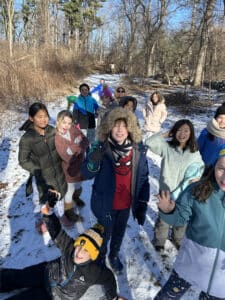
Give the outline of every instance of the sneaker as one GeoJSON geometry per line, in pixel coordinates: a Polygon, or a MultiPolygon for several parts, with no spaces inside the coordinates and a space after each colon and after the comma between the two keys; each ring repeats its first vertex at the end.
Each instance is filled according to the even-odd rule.
{"type": "Polygon", "coordinates": [[[63,216],[59,218],[61,224],[66,227],[68,228],[73,227],[74,223],[75,222],[70,221],[65,214],[63,216]]]}
{"type": "Polygon", "coordinates": [[[111,267],[113,271],[118,272],[119,272],[123,269],[123,265],[120,260],[118,256],[114,256],[114,257],[109,256],[109,262],[111,267]]]}

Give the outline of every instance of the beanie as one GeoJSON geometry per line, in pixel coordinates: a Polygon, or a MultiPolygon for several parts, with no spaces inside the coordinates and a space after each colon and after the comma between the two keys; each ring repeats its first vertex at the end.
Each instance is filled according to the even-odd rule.
{"type": "Polygon", "coordinates": [[[225,115],[225,103],[222,104],[222,105],[218,107],[215,113],[214,119],[215,118],[216,118],[220,115],[225,115]]]}
{"type": "Polygon", "coordinates": [[[103,241],[103,237],[104,227],[100,224],[97,223],[97,224],[90,228],[80,235],[78,237],[75,241],[74,243],[74,247],[79,246],[81,246],[89,253],[92,260],[96,260],[99,254],[99,251],[102,245],[103,241]]]}

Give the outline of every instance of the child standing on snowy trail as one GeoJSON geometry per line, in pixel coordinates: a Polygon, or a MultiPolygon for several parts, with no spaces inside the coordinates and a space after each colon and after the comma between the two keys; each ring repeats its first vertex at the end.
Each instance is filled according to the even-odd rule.
{"type": "Polygon", "coordinates": [[[207,128],[203,129],[198,139],[198,143],[200,152],[202,156],[202,158],[205,163],[206,167],[209,167],[215,163],[216,159],[218,156],[219,151],[225,147],[225,102],[224,104],[217,108],[214,118],[207,124],[207,128]]]}
{"type": "MultiPolygon", "coordinates": [[[[45,231],[40,215],[41,206],[46,203],[48,189],[51,187],[58,190],[61,195],[61,199],[63,199],[67,189],[67,185],[64,174],[62,169],[61,160],[56,150],[55,143],[55,128],[48,124],[49,120],[49,114],[45,105],[40,102],[35,102],[29,108],[29,118],[22,126],[19,130],[26,130],[25,134],[21,138],[19,144],[19,153],[18,157],[20,166],[31,174],[28,181],[26,193],[28,195],[37,189],[37,194],[33,193],[34,210],[36,219],[37,230],[45,231]]],[[[60,218],[63,214],[63,200],[58,203],[58,211],[60,218]]],[[[61,220],[67,224],[67,220],[63,217],[61,220]]]]}
{"type": "Polygon", "coordinates": [[[96,100],[90,94],[90,89],[88,85],[89,84],[84,83],[79,86],[79,88],[80,94],[74,104],[73,111],[73,120],[75,124],[79,126],[81,130],[88,139],[90,143],[95,140],[95,126],[96,128],[95,116],[97,112],[99,106],[96,100]]]}
{"type": "Polygon", "coordinates": [[[107,84],[103,84],[103,88],[101,92],[100,93],[100,98],[102,102],[104,105],[109,103],[111,103],[109,102],[113,100],[113,96],[111,91],[108,85],[107,84]]]}
{"type": "MultiPolygon", "coordinates": [[[[173,195],[173,200],[176,200],[180,192],[185,189],[187,185],[196,180],[200,179],[201,176],[204,169],[204,164],[199,153],[193,125],[189,120],[181,119],[175,123],[171,130],[166,132],[163,134],[159,133],[152,136],[146,140],[146,144],[152,152],[158,155],[162,158],[159,186],[160,191],[165,190],[169,190],[173,195]],[[165,138],[170,138],[170,140],[166,142],[165,138]]],[[[157,251],[159,251],[163,249],[169,233],[169,225],[166,223],[159,217],[156,222],[153,243],[157,251]]],[[[186,227],[183,226],[172,227],[172,239],[176,247],[179,248],[186,227]]]]}
{"type": "Polygon", "coordinates": [[[79,198],[82,191],[82,181],[83,179],[80,170],[81,165],[84,159],[85,153],[87,148],[89,144],[88,140],[83,134],[72,122],[72,113],[67,110],[64,110],[58,113],[56,127],[57,131],[55,137],[55,143],[56,149],[62,160],[62,167],[66,178],[67,186],[67,191],[64,198],[64,208],[66,217],[73,223],[80,221],[84,221],[82,217],[74,212],[74,208],[75,204],[78,206],[82,207],[86,204],[79,198]]]}
{"type": "Polygon", "coordinates": [[[100,100],[102,89],[103,91],[103,85],[105,84],[105,80],[106,79],[102,78],[101,77],[100,82],[98,85],[94,87],[90,90],[90,94],[92,94],[96,92],[98,93],[99,98],[100,100]]]}
{"type": "MultiPolygon", "coordinates": [[[[62,229],[59,221],[53,212],[53,208],[57,200],[57,192],[49,189],[48,204],[51,209],[44,217],[47,227],[52,239],[61,251],[61,257],[53,261],[41,263],[21,270],[17,269],[0,269],[0,292],[8,292],[17,289],[28,288],[24,291],[21,291],[21,293],[10,298],[16,300],[51,300],[66,300],[70,299],[77,300],[83,296],[90,286],[95,285],[102,285],[105,294],[104,299],[113,300],[126,300],[117,295],[117,290],[116,281],[111,270],[106,267],[103,268],[96,263],[103,240],[102,236],[104,229],[101,225],[97,224],[87,230],[76,238],[75,241],[62,229]]],[[[95,296],[89,299],[96,299],[95,296]]]]}
{"type": "Polygon", "coordinates": [[[222,149],[219,154],[214,167],[211,168],[207,176],[203,178],[198,182],[194,183],[183,192],[175,202],[170,197],[169,191],[162,191],[158,197],[159,201],[158,205],[161,218],[170,225],[179,226],[187,225],[185,236],[175,262],[173,271],[165,285],[154,299],[157,300],[179,300],[192,285],[196,286],[202,291],[199,296],[199,300],[225,300],[225,283],[224,285],[225,271],[224,265],[225,257],[225,194],[225,149],[222,149]]]}
{"type": "Polygon", "coordinates": [[[112,110],[107,116],[105,121],[98,127],[98,140],[92,144],[89,152],[82,166],[82,174],[87,179],[95,178],[92,191],[91,200],[91,208],[99,223],[103,225],[105,229],[103,246],[101,252],[99,263],[105,264],[105,258],[107,251],[107,244],[111,237],[109,259],[109,263],[114,271],[121,271],[123,267],[119,257],[119,252],[125,232],[130,212],[130,209],[140,225],[144,224],[149,196],[148,167],[145,148],[141,142],[141,131],[137,124],[137,117],[130,111],[119,107],[112,110]]]}
{"type": "Polygon", "coordinates": [[[151,96],[149,100],[146,104],[142,111],[145,122],[144,128],[145,130],[147,135],[150,136],[155,133],[159,132],[161,129],[162,123],[166,120],[167,116],[167,111],[164,97],[157,91],[155,91],[151,96]]]}

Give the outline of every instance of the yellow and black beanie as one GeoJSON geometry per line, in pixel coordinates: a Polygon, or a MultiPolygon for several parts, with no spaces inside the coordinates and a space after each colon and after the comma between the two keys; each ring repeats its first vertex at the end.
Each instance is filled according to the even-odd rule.
{"type": "Polygon", "coordinates": [[[90,228],[80,235],[78,237],[75,241],[74,243],[74,247],[78,246],[82,246],[90,255],[92,260],[96,260],[99,254],[99,252],[103,242],[103,238],[104,228],[103,226],[97,223],[97,224],[90,228]]]}

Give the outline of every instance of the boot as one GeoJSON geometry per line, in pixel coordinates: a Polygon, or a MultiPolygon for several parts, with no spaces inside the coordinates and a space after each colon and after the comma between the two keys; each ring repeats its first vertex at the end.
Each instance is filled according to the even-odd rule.
{"type": "Polygon", "coordinates": [[[78,207],[84,207],[85,205],[84,201],[79,198],[82,192],[82,187],[79,187],[81,188],[75,190],[73,194],[73,197],[72,198],[75,203],[78,207]]]}
{"type": "Polygon", "coordinates": [[[70,203],[64,203],[64,208],[65,212],[64,213],[67,218],[71,221],[75,223],[76,222],[83,222],[83,217],[79,215],[74,212],[74,208],[75,204],[72,202],[70,203]]]}

